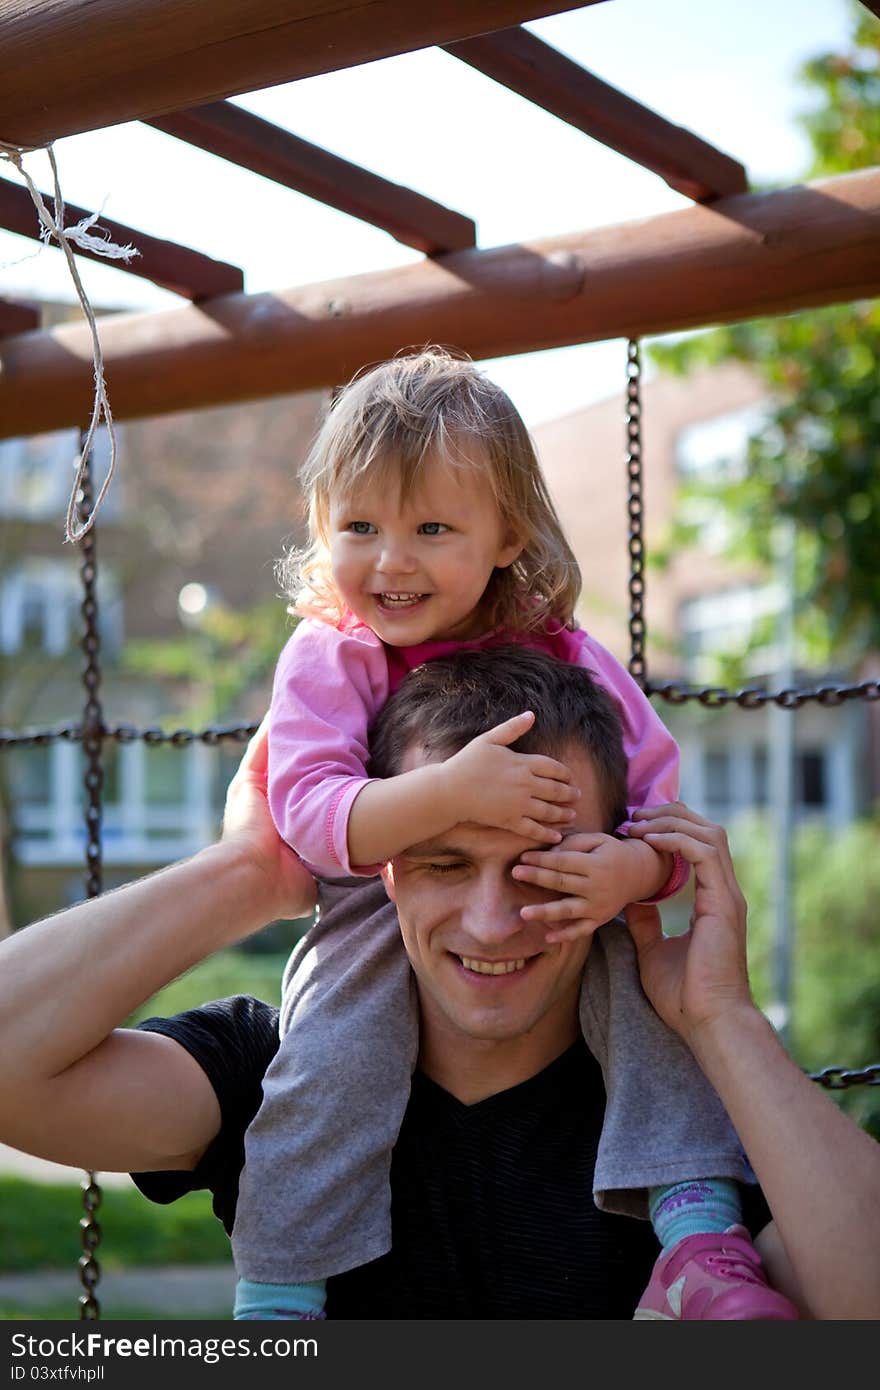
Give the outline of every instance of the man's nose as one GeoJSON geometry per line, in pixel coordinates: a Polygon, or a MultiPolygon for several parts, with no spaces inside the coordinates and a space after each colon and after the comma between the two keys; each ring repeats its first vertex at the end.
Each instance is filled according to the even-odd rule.
{"type": "Polygon", "coordinates": [[[462,911],[462,925],[472,939],[486,946],[498,947],[525,929],[525,924],[520,916],[520,909],[528,899],[523,895],[523,885],[502,875],[485,875],[470,883],[462,911]]]}

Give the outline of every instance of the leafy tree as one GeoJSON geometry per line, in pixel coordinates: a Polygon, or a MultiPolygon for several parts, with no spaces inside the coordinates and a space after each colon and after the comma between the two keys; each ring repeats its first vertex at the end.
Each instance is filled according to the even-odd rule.
{"type": "Polygon", "coordinates": [[[206,609],[196,632],[160,639],[130,639],[123,652],[123,670],[140,678],[175,683],[184,693],[184,717],[195,726],[239,718],[241,702],[258,691],[261,695],[260,710],[264,708],[280,643],[293,627],[286,626],[280,601],[274,598],[238,611],[218,603],[206,609]]]}
{"type": "MultiPolygon", "coordinates": [[[[792,1055],[803,1067],[813,1071],[832,1065],[856,1068],[876,1063],[880,1055],[880,950],[876,906],[880,892],[880,859],[876,852],[880,823],[871,820],[855,824],[832,836],[821,826],[805,826],[797,832],[794,845],[794,912],[796,945],[793,963],[792,1055]]],[[[732,842],[737,872],[749,905],[749,963],[756,1000],[764,1007],[771,1001],[772,906],[770,896],[775,866],[771,829],[760,820],[739,826],[732,842]]],[[[880,1137],[880,1099],[875,1088],[860,1086],[844,1093],[834,1093],[851,1113],[880,1137]]]]}
{"type": "MultiPolygon", "coordinates": [[[[880,649],[880,480],[880,302],[860,303],[735,325],[673,343],[654,345],[651,355],[662,368],[679,373],[728,361],[744,362],[767,383],[770,406],[767,428],[750,440],[745,470],[718,484],[689,483],[684,497],[722,507],[729,525],[729,559],[768,563],[772,557],[775,517],[791,517],[798,535],[796,588],[799,604],[799,639],[806,662],[827,665],[832,655],[852,660],[867,649],[880,649]]],[[[847,53],[818,56],[806,64],[801,75],[816,104],[801,118],[814,150],[808,178],[880,164],[880,23],[860,5],[854,5],[854,32],[847,53]]],[[[698,540],[699,525],[688,521],[676,523],[663,548],[666,552],[698,540]]]]}

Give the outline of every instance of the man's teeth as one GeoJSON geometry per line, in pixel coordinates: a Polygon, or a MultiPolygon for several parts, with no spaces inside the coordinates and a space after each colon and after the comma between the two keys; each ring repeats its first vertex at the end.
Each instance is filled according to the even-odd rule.
{"type": "Polygon", "coordinates": [[[479,960],[460,956],[464,968],[475,972],[492,975],[498,975],[515,972],[525,968],[525,958],[514,960],[492,962],[483,960],[479,960]]]}
{"type": "Polygon", "coordinates": [[[420,601],[423,596],[421,594],[405,593],[393,593],[383,592],[380,596],[383,603],[387,605],[406,606],[410,606],[415,604],[420,601]]]}

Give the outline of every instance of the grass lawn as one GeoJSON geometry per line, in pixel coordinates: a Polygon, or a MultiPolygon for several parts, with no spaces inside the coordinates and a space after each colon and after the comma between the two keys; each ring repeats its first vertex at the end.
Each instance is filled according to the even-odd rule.
{"type": "MultiPolygon", "coordinates": [[[[25,1321],[79,1321],[79,1316],[76,1297],[66,1300],[52,1302],[38,1308],[23,1308],[12,1305],[0,1306],[0,1321],[20,1320],[25,1321]]],[[[159,1317],[154,1312],[138,1308],[118,1309],[107,1315],[102,1306],[100,1322],[113,1321],[141,1320],[159,1323],[176,1320],[191,1321],[228,1321],[230,1315],[217,1313],[216,1317],[201,1313],[195,1315],[185,1310],[175,1317],[166,1313],[159,1317]]],[[[100,1287],[98,1291],[100,1300],[100,1287]]]]}
{"type": "MultiPolygon", "coordinates": [[[[146,1200],[139,1192],[123,1189],[105,1190],[103,1204],[97,1214],[104,1234],[96,1256],[104,1270],[129,1266],[222,1263],[231,1259],[229,1240],[212,1211],[210,1195],[205,1192],[192,1193],[168,1206],[159,1206],[146,1200]]],[[[0,1247],[0,1273],[74,1267],[82,1252],[78,1224],[83,1214],[77,1187],[35,1183],[16,1177],[0,1177],[0,1207],[3,1238],[0,1247]]]]}
{"type": "Polygon", "coordinates": [[[239,994],[251,994],[271,1004],[280,1003],[282,973],[288,953],[274,954],[245,953],[235,950],[225,950],[201,963],[162,990],[134,1013],[128,1022],[133,1023],[152,1016],[164,1016],[184,1011],[209,1001],[239,994]]]}

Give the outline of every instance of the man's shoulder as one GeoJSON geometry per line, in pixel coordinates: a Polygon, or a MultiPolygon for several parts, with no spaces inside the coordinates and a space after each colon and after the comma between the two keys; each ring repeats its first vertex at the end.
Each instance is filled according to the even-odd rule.
{"type": "Polygon", "coordinates": [[[216,1088],[219,1079],[232,1071],[242,1078],[246,1076],[261,1078],[278,1047],[278,1008],[251,995],[236,995],[206,1003],[175,1015],[149,1018],[137,1024],[138,1029],[164,1034],[183,1046],[202,1067],[216,1088]]]}

